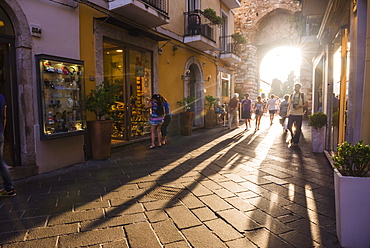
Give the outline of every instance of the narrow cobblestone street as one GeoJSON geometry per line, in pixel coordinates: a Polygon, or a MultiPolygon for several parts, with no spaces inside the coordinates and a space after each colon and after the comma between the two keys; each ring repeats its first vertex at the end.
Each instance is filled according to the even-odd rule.
{"type": "Polygon", "coordinates": [[[276,117],[273,125],[269,126],[268,117],[263,117],[260,130],[256,133],[244,130],[245,126],[232,130],[223,127],[197,130],[190,136],[180,136],[169,139],[169,144],[161,148],[149,149],[149,141],[114,148],[112,158],[107,161],[89,161],[56,171],[16,181],[17,197],[0,199],[0,248],[31,247],[110,247],[153,248],[157,247],[176,248],[188,247],[203,248],[228,247],[232,248],[251,247],[323,247],[334,248],[339,247],[335,232],[335,213],[332,168],[323,154],[315,154],[311,152],[310,128],[305,121],[299,147],[288,147],[289,134],[284,133],[276,117]]]}

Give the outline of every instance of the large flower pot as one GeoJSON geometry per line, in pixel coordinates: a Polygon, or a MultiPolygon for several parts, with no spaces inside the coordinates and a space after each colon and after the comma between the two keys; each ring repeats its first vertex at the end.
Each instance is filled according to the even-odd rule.
{"type": "Polygon", "coordinates": [[[336,223],[337,235],[340,243],[343,248],[366,248],[370,247],[370,177],[358,177],[342,176],[339,171],[335,168],[334,173],[335,201],[336,213],[336,223]]]}
{"type": "Polygon", "coordinates": [[[325,128],[323,127],[318,129],[312,128],[311,130],[312,148],[312,152],[317,153],[323,153],[324,149],[325,137],[325,128]]]}
{"type": "Polygon", "coordinates": [[[194,112],[181,112],[180,115],[180,121],[181,135],[186,136],[188,136],[192,134],[193,125],[194,117],[194,112]]]}
{"type": "Polygon", "coordinates": [[[113,121],[111,120],[107,120],[103,121],[88,121],[87,125],[90,138],[92,154],[93,159],[100,160],[105,160],[109,158],[111,153],[111,143],[112,127],[113,121]]]}
{"type": "Polygon", "coordinates": [[[216,123],[216,114],[214,110],[206,110],[204,118],[205,124],[205,128],[211,129],[215,127],[216,123]]]}

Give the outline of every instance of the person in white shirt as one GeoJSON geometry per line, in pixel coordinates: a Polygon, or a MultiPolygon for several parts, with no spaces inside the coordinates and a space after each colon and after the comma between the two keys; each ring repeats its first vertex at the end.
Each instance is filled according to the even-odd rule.
{"type": "Polygon", "coordinates": [[[277,109],[276,105],[279,100],[279,98],[272,94],[271,94],[270,98],[267,102],[267,108],[269,112],[270,118],[270,125],[274,124],[273,123],[274,117],[276,113],[277,109]]]}
{"type": "Polygon", "coordinates": [[[288,124],[288,128],[290,132],[292,137],[291,142],[291,146],[298,146],[299,140],[301,133],[301,128],[302,124],[303,116],[305,112],[304,108],[308,108],[308,102],[307,97],[304,93],[300,92],[302,85],[298,83],[294,85],[295,93],[294,93],[290,96],[289,103],[288,111],[289,117],[288,124]],[[293,132],[292,125],[293,127],[293,123],[295,123],[295,132],[293,132]]]}

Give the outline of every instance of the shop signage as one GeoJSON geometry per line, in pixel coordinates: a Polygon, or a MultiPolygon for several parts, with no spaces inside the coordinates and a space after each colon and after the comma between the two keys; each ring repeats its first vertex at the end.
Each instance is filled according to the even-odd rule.
{"type": "Polygon", "coordinates": [[[33,24],[30,24],[30,31],[32,36],[37,37],[41,37],[41,35],[42,31],[41,26],[33,24]]]}

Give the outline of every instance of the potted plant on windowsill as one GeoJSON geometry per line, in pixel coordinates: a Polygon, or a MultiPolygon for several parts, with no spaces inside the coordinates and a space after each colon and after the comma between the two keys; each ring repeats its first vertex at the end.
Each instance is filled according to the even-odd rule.
{"type": "Polygon", "coordinates": [[[207,18],[213,24],[220,26],[222,25],[223,19],[222,17],[218,16],[215,10],[211,8],[207,8],[203,10],[203,16],[207,18]]]}
{"type": "Polygon", "coordinates": [[[312,143],[312,150],[313,152],[322,153],[324,150],[324,146],[325,128],[327,125],[327,115],[322,112],[318,112],[314,113],[309,116],[308,125],[312,127],[311,131],[312,143]]]}
{"type": "Polygon", "coordinates": [[[87,122],[87,124],[90,140],[92,155],[93,159],[100,160],[104,160],[110,158],[111,143],[112,127],[113,121],[109,119],[109,112],[117,99],[118,86],[107,82],[102,82],[101,84],[97,85],[95,89],[92,89],[85,99],[85,109],[92,112],[96,114],[97,120],[92,120],[87,122]]]}
{"type": "Polygon", "coordinates": [[[204,118],[205,124],[205,128],[214,128],[216,123],[216,116],[214,108],[214,106],[216,102],[216,98],[210,95],[207,95],[205,98],[205,104],[204,102],[205,108],[205,120],[204,118]]]}
{"type": "Polygon", "coordinates": [[[181,135],[186,136],[188,136],[192,134],[193,123],[194,119],[194,112],[191,111],[191,107],[195,104],[196,98],[191,96],[188,96],[177,102],[178,105],[184,108],[184,111],[180,113],[180,123],[181,135]]]}
{"type": "Polygon", "coordinates": [[[346,142],[338,146],[338,152],[336,156],[333,156],[334,165],[334,180],[335,198],[336,216],[337,236],[342,247],[360,248],[361,247],[370,247],[370,172],[370,146],[363,144],[362,140],[353,145],[346,142]]]}

